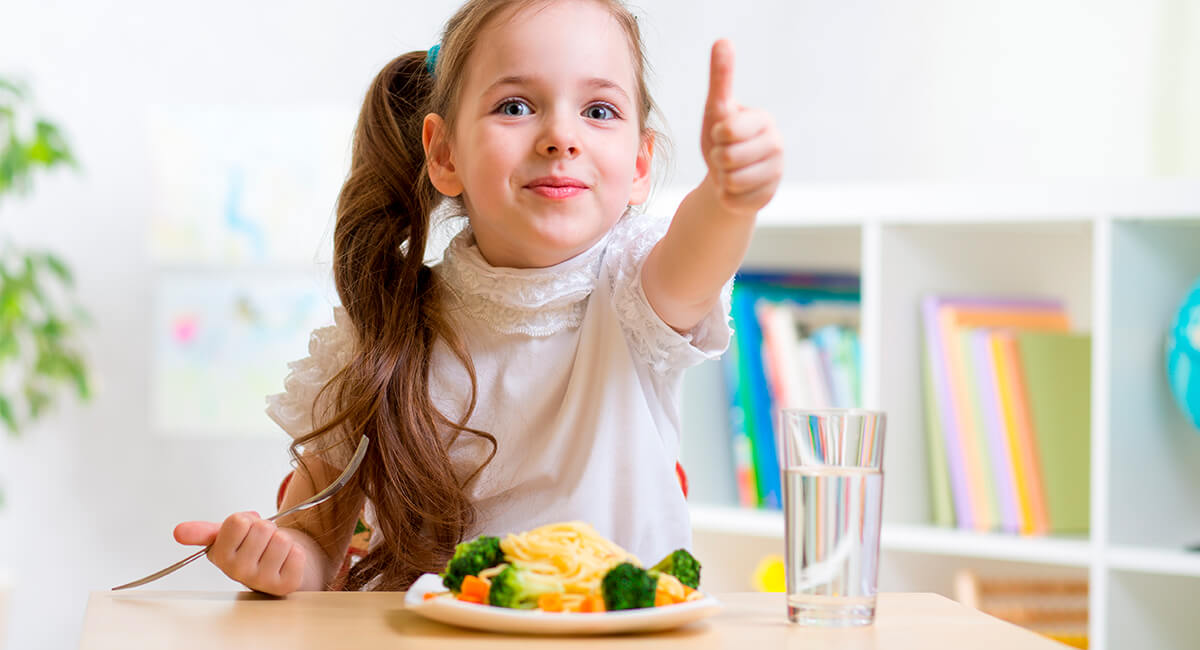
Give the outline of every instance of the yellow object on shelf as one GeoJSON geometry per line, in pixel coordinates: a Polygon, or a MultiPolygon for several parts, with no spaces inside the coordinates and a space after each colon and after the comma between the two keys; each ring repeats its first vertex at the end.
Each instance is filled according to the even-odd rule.
{"type": "Polygon", "coordinates": [[[766,556],[760,561],[755,570],[752,579],[754,587],[757,591],[764,592],[781,593],[786,591],[785,568],[784,561],[781,556],[772,554],[766,556]]]}

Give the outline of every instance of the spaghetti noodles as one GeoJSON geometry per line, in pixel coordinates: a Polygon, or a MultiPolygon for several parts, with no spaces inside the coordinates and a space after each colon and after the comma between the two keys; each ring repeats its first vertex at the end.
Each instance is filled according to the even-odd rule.
{"type": "MultiPolygon", "coordinates": [[[[519,534],[509,534],[499,543],[509,564],[530,573],[530,578],[562,586],[564,607],[568,610],[576,610],[588,596],[599,592],[602,579],[609,569],[623,561],[642,566],[637,557],[602,536],[586,523],[577,521],[550,524],[519,534]]],[[[489,580],[503,570],[506,563],[480,572],[480,577],[489,580]]]]}
{"type": "Polygon", "coordinates": [[[483,536],[469,543],[460,544],[442,576],[444,585],[451,589],[452,597],[466,602],[518,609],[538,608],[543,611],[592,613],[662,606],[699,600],[704,596],[691,585],[698,585],[700,565],[685,549],[677,549],[648,570],[634,554],[601,535],[589,524],[577,520],[545,525],[525,532],[509,534],[503,538],[483,536]]]}

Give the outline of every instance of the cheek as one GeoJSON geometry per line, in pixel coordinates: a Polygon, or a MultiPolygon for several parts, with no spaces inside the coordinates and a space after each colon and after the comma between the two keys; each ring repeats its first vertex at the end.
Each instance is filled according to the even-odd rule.
{"type": "Polygon", "coordinates": [[[606,166],[608,170],[608,175],[615,180],[619,180],[623,183],[631,183],[637,172],[637,161],[638,147],[625,142],[622,146],[614,147],[610,155],[606,156],[606,166]]]}
{"type": "Polygon", "coordinates": [[[520,151],[514,142],[500,134],[489,137],[485,136],[475,143],[474,154],[476,161],[476,166],[481,173],[496,175],[502,175],[511,170],[521,159],[520,151]]]}

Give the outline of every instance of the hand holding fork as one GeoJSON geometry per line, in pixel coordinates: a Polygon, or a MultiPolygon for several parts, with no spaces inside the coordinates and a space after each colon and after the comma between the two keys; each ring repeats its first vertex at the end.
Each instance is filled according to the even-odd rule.
{"type": "Polygon", "coordinates": [[[275,595],[286,595],[300,587],[306,564],[306,551],[291,531],[278,529],[274,521],[291,513],[313,507],[327,500],[347,484],[361,463],[370,440],[364,436],[345,470],[327,487],[303,502],[265,519],[253,512],[243,512],[230,515],[219,526],[212,522],[195,521],[182,523],[173,531],[177,542],[192,545],[206,545],[203,549],[175,564],[139,580],[113,588],[114,591],[143,585],[172,573],[207,553],[211,561],[230,577],[252,589],[275,595]]]}

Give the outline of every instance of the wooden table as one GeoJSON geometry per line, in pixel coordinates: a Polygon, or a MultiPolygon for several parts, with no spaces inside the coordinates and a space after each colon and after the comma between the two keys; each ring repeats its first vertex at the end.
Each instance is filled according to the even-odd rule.
{"type": "Polygon", "coordinates": [[[88,603],[81,645],[82,650],[273,648],[328,650],[370,648],[438,650],[492,648],[535,650],[542,648],[677,648],[691,650],[803,648],[807,650],[935,650],[942,648],[1061,650],[1066,647],[932,593],[880,594],[875,625],[860,628],[824,629],[798,626],[787,622],[783,594],[740,593],[716,595],[726,606],[719,615],[670,631],[643,635],[578,637],[504,636],[445,626],[404,610],[403,593],[298,592],[282,599],[249,592],[131,592],[92,592],[88,603]]]}

